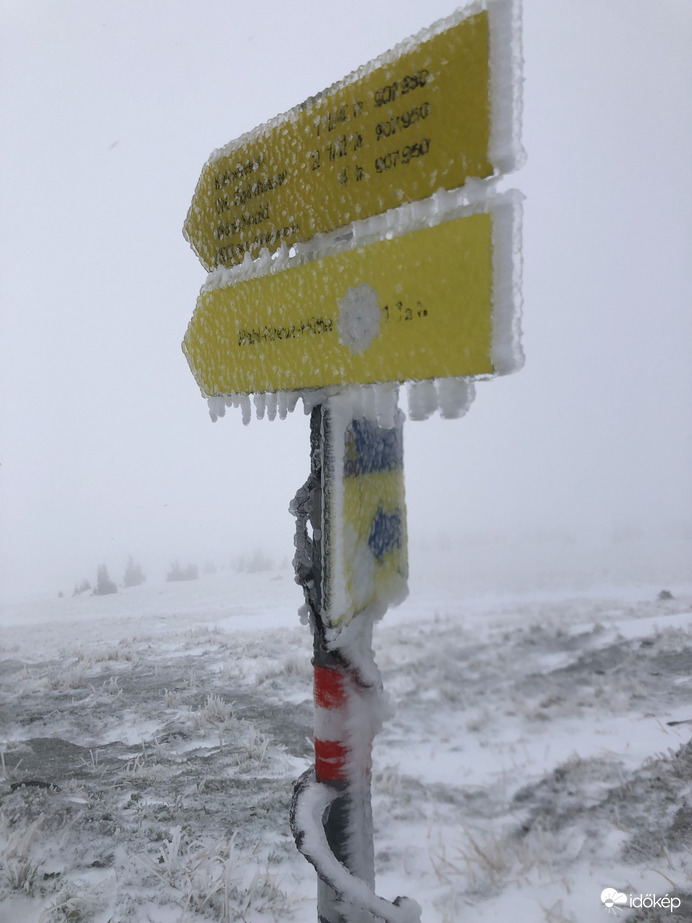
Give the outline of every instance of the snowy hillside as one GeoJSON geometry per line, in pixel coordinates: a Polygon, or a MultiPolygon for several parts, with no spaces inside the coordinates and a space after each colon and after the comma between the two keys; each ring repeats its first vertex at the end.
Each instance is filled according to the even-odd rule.
{"type": "MultiPolygon", "coordinates": [[[[663,909],[610,909],[626,920],[692,920],[692,584],[666,585],[672,598],[658,598],[663,585],[627,582],[614,589],[545,589],[490,595],[478,576],[477,595],[457,593],[452,575],[469,565],[450,557],[444,582],[435,571],[432,552],[408,601],[378,624],[373,645],[395,713],[375,742],[373,792],[378,893],[390,899],[405,893],[421,903],[425,923],[514,920],[522,923],[607,920],[600,892],[611,886],[634,904],[669,898],[663,909]]],[[[314,921],[315,874],[295,849],[287,817],[293,782],[312,761],[311,638],[296,616],[301,595],[287,569],[255,574],[220,572],[189,583],[144,585],[107,597],[79,596],[6,606],[2,616],[0,728],[0,920],[7,922],[82,920],[97,923],[173,923],[201,920],[314,921]]]]}

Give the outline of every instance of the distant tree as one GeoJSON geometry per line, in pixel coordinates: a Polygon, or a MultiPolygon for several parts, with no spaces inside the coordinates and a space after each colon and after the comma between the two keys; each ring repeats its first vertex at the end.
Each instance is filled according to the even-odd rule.
{"type": "Polygon", "coordinates": [[[102,564],[97,569],[97,579],[96,586],[93,592],[96,595],[105,595],[117,593],[117,585],[112,581],[110,579],[106,565],[102,564]]]}
{"type": "Polygon", "coordinates": [[[248,556],[243,555],[236,559],[234,565],[234,569],[238,572],[257,573],[274,569],[274,564],[271,558],[260,548],[258,547],[248,556]]]}
{"type": "Polygon", "coordinates": [[[272,570],[274,566],[272,559],[260,548],[256,547],[249,559],[247,563],[247,571],[250,573],[255,573],[272,570]]]}
{"type": "Polygon", "coordinates": [[[183,568],[179,563],[177,559],[170,564],[169,571],[167,575],[166,580],[170,582],[181,581],[194,580],[198,579],[198,571],[196,565],[190,564],[183,568]]]}
{"type": "Polygon", "coordinates": [[[123,581],[123,587],[129,587],[138,586],[145,582],[146,578],[142,571],[140,564],[135,562],[132,556],[129,556],[125,570],[123,581]]]}
{"type": "Polygon", "coordinates": [[[90,590],[91,589],[91,585],[88,579],[84,578],[80,584],[76,585],[73,592],[73,596],[79,595],[90,590]]]}
{"type": "Polygon", "coordinates": [[[169,570],[165,579],[169,582],[178,581],[184,580],[183,572],[178,560],[176,560],[170,563],[169,570]]]}

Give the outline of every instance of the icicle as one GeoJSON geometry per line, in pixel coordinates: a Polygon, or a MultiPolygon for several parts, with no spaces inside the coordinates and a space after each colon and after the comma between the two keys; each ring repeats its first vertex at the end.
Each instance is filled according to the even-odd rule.
{"type": "Polygon", "coordinates": [[[301,398],[302,398],[305,414],[309,415],[314,407],[318,404],[322,403],[326,398],[326,389],[307,389],[299,393],[301,398]]]}
{"type": "Polygon", "coordinates": [[[395,424],[395,418],[398,407],[398,402],[399,388],[397,383],[381,383],[375,386],[375,410],[378,424],[383,427],[388,428],[392,428],[395,424]]]}
{"type": "Polygon", "coordinates": [[[277,395],[274,393],[268,393],[266,396],[266,402],[267,416],[270,421],[272,421],[276,418],[277,412],[277,395]]]}
{"type": "Polygon", "coordinates": [[[423,420],[428,418],[434,413],[438,405],[437,394],[433,380],[423,380],[409,383],[408,388],[408,406],[410,419],[415,420],[423,420]]]}
{"type": "Polygon", "coordinates": [[[275,254],[276,260],[277,265],[283,268],[284,264],[289,260],[290,256],[290,252],[288,246],[284,240],[282,240],[279,251],[275,254]]]}
{"type": "Polygon", "coordinates": [[[266,407],[266,395],[263,393],[258,393],[254,395],[253,399],[255,407],[256,418],[260,420],[264,418],[266,407]]]}
{"type": "Polygon", "coordinates": [[[436,381],[440,415],[445,419],[453,419],[462,417],[467,413],[475,397],[475,389],[473,384],[470,380],[462,378],[445,378],[436,381]]]}
{"type": "Polygon", "coordinates": [[[207,400],[210,416],[213,422],[216,422],[218,418],[223,417],[226,409],[225,402],[223,397],[211,396],[207,400]]]}
{"type": "Polygon", "coordinates": [[[242,413],[242,421],[244,425],[249,424],[252,416],[252,407],[249,395],[244,394],[240,396],[240,405],[242,413]]]}
{"type": "Polygon", "coordinates": [[[271,265],[272,259],[269,249],[265,247],[261,249],[261,250],[258,258],[254,265],[255,270],[259,272],[266,272],[271,265]]]}

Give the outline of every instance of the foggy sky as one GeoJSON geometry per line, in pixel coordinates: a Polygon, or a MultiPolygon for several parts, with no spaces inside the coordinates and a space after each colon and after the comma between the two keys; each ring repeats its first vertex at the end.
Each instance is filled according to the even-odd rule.
{"type": "MultiPolygon", "coordinates": [[[[173,558],[224,563],[256,547],[290,560],[293,526],[287,503],[308,472],[308,425],[301,407],[286,421],[242,423],[235,412],[213,425],[179,346],[206,274],[180,233],[200,170],[211,151],[318,91],[455,8],[449,0],[248,4],[224,0],[0,0],[0,248],[0,597],[33,590],[67,591],[104,561],[118,580],[129,553],[153,570],[173,558]]],[[[527,364],[519,374],[476,385],[476,401],[464,420],[406,423],[405,444],[410,541],[548,535],[640,535],[651,542],[692,535],[692,274],[689,269],[692,238],[692,4],[684,0],[524,0],[524,168],[503,183],[525,193],[523,345],[527,364]]]]}

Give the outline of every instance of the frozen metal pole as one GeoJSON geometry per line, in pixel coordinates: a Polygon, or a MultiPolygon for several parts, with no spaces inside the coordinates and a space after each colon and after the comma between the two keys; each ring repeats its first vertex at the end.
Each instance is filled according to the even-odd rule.
{"type": "MultiPolygon", "coordinates": [[[[315,780],[333,790],[334,796],[323,817],[323,829],[332,855],[354,876],[374,889],[374,854],[370,785],[372,740],[357,726],[369,717],[361,712],[368,696],[368,687],[339,651],[329,650],[325,642],[324,624],[321,617],[324,584],[332,564],[329,554],[325,554],[325,527],[330,513],[325,482],[328,466],[323,464],[331,437],[328,412],[323,404],[312,409],[310,426],[311,458],[310,475],[291,505],[291,512],[297,517],[295,567],[297,580],[303,587],[314,640],[315,780]],[[361,745],[354,748],[351,743],[355,732],[361,745]]],[[[347,903],[343,895],[318,876],[318,923],[369,923],[375,919],[371,913],[347,903]]]]}
{"type": "MultiPolygon", "coordinates": [[[[335,795],[323,819],[324,832],[332,854],[356,877],[374,889],[374,851],[370,787],[371,743],[355,755],[348,743],[352,730],[355,675],[334,656],[320,649],[316,643],[314,665],[315,738],[315,780],[333,790],[335,795]]],[[[332,886],[320,878],[318,882],[318,922],[326,923],[370,923],[374,918],[370,913],[345,902],[344,896],[336,892],[332,886]]]]}
{"type": "Polygon", "coordinates": [[[389,601],[405,588],[405,514],[403,491],[402,415],[393,412],[390,427],[383,427],[346,402],[329,399],[311,412],[311,473],[290,505],[296,524],[294,564],[297,582],[302,585],[314,642],[315,765],[296,782],[291,807],[291,826],[298,848],[318,873],[318,923],[420,923],[420,907],[409,898],[399,897],[391,903],[376,895],[371,800],[372,743],[383,714],[382,681],[372,653],[372,621],[383,614],[389,601]],[[380,568],[370,587],[371,597],[353,596],[363,558],[370,556],[372,570],[380,568]],[[361,551],[348,557],[336,547],[347,528],[355,535],[361,551]],[[337,582],[350,589],[334,590],[337,582]]]}

